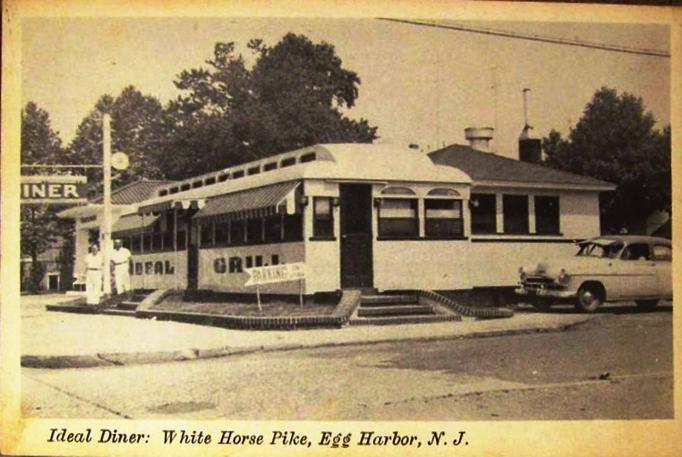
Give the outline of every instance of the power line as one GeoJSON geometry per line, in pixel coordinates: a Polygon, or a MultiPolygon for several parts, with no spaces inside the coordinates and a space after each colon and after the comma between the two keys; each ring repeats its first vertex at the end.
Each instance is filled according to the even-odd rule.
{"type": "Polygon", "coordinates": [[[435,22],[425,22],[410,20],[390,18],[376,18],[379,20],[428,27],[488,35],[532,41],[595,49],[632,54],[636,54],[657,57],[670,58],[671,56],[669,52],[653,49],[639,48],[585,41],[574,39],[557,38],[546,36],[531,34],[525,34],[503,30],[459,25],[450,25],[438,24],[435,22]]]}

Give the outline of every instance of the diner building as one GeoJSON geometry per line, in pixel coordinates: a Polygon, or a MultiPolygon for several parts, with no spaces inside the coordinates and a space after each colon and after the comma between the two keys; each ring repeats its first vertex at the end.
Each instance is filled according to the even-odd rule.
{"type": "MultiPolygon", "coordinates": [[[[457,291],[483,287],[515,286],[519,264],[571,252],[573,241],[599,235],[599,192],[614,190],[612,184],[489,153],[480,138],[470,138],[471,146],[454,145],[428,154],[408,148],[370,144],[319,144],[176,182],[153,182],[144,198],[115,205],[113,235],[132,251],[132,284],[134,288],[207,290],[231,294],[255,293],[254,287],[246,286],[249,268],[287,263],[305,263],[306,280],[260,285],[261,294],[325,294],[353,287],[380,291],[417,290],[457,291]]],[[[99,223],[101,208],[93,205],[63,211],[62,216],[76,218],[78,257],[84,258],[88,240],[99,223]]],[[[77,274],[84,274],[81,260],[76,263],[77,274]]]]}

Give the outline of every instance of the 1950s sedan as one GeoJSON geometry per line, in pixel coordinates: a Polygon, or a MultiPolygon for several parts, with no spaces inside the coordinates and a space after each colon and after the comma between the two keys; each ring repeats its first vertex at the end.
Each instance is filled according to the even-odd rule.
{"type": "Polygon", "coordinates": [[[579,242],[576,256],[543,261],[531,268],[519,268],[520,282],[516,292],[538,309],[545,310],[557,303],[571,301],[575,304],[576,309],[583,312],[595,312],[604,302],[632,300],[642,309],[653,309],[659,301],[672,299],[672,246],[670,240],[655,237],[622,235],[624,236],[604,236],[579,242]]]}

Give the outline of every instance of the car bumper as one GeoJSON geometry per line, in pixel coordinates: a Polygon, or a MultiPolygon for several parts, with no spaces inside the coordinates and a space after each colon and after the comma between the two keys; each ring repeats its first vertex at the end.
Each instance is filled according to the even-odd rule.
{"type": "Polygon", "coordinates": [[[577,292],[572,290],[543,289],[528,289],[521,287],[515,289],[515,294],[530,297],[554,298],[561,299],[569,299],[577,297],[577,292]]]}

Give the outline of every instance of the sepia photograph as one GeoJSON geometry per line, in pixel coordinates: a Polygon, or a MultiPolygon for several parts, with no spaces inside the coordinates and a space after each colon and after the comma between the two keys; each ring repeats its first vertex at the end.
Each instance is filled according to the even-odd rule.
{"type": "MultiPolygon", "coordinates": [[[[449,14],[306,14],[198,14],[110,14],[27,14],[13,24],[18,89],[12,96],[14,147],[3,146],[3,222],[12,198],[16,225],[3,224],[2,264],[13,263],[15,277],[2,276],[3,313],[12,302],[16,395],[17,417],[40,426],[33,455],[106,455],[135,453],[201,451],[220,456],[240,450],[320,453],[339,448],[354,452],[479,454],[492,448],[474,431],[507,423],[522,431],[525,424],[632,424],[640,435],[649,423],[675,428],[675,368],[673,330],[673,94],[674,25],[671,8],[648,8],[651,20],[579,20],[478,14],[460,19],[449,14]]],[[[681,443],[672,442],[655,455],[674,455],[681,443]]],[[[3,113],[9,90],[3,77],[3,113]]],[[[628,435],[610,430],[602,439],[628,435]]]]}

